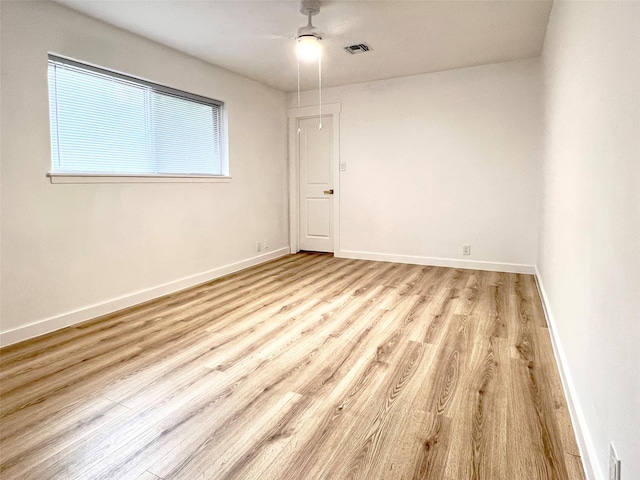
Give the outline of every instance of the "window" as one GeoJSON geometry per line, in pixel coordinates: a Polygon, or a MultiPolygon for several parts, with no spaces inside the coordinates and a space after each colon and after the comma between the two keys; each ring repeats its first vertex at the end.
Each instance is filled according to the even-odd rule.
{"type": "Polygon", "coordinates": [[[222,102],[191,94],[55,56],[49,55],[48,69],[52,158],[52,176],[60,175],[111,176],[133,176],[222,177],[228,174],[225,160],[222,123],[222,102]]]}

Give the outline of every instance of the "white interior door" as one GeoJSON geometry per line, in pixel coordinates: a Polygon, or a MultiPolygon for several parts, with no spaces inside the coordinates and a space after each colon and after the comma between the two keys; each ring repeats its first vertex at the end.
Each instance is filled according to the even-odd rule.
{"type": "Polygon", "coordinates": [[[299,181],[299,250],[326,252],[334,252],[333,225],[333,188],[332,184],[333,174],[332,170],[333,146],[333,121],[331,116],[323,117],[323,125],[320,131],[318,118],[298,119],[298,127],[300,132],[298,136],[299,181]]]}

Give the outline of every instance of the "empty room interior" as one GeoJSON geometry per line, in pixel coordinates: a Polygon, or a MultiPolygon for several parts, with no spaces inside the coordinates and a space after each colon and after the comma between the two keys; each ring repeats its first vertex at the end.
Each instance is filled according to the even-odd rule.
{"type": "Polygon", "coordinates": [[[5,479],[205,480],[227,479],[640,480],[640,1],[426,1],[4,0],[0,2],[0,211],[0,478],[5,479]]]}

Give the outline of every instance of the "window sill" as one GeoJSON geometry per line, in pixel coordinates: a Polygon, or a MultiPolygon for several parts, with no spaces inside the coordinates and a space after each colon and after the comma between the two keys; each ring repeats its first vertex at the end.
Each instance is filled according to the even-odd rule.
{"type": "Polygon", "coordinates": [[[48,173],[47,176],[52,184],[94,184],[117,183],[230,183],[232,178],[228,176],[198,175],[174,175],[114,174],[96,174],[48,173]]]}

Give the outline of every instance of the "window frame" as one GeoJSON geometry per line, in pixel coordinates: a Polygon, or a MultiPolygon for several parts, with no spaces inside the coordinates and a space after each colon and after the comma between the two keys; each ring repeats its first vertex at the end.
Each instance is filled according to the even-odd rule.
{"type": "MultiPolygon", "coordinates": [[[[203,104],[220,107],[219,139],[220,149],[220,158],[222,174],[175,174],[153,173],[125,173],[77,172],[58,172],[51,170],[46,175],[52,184],[96,183],[228,183],[232,180],[229,171],[228,139],[227,128],[227,110],[224,102],[170,87],[135,76],[76,60],[49,52],[47,60],[47,69],[50,62],[62,63],[77,68],[109,76],[148,87],[158,92],[203,104]]],[[[57,147],[50,142],[50,167],[52,170],[53,148],[57,147]]],[[[47,94],[49,111],[51,109],[49,94],[47,94]]],[[[51,129],[51,124],[49,120],[49,129],[51,129]]],[[[51,132],[48,136],[51,140],[51,132]]]]}

